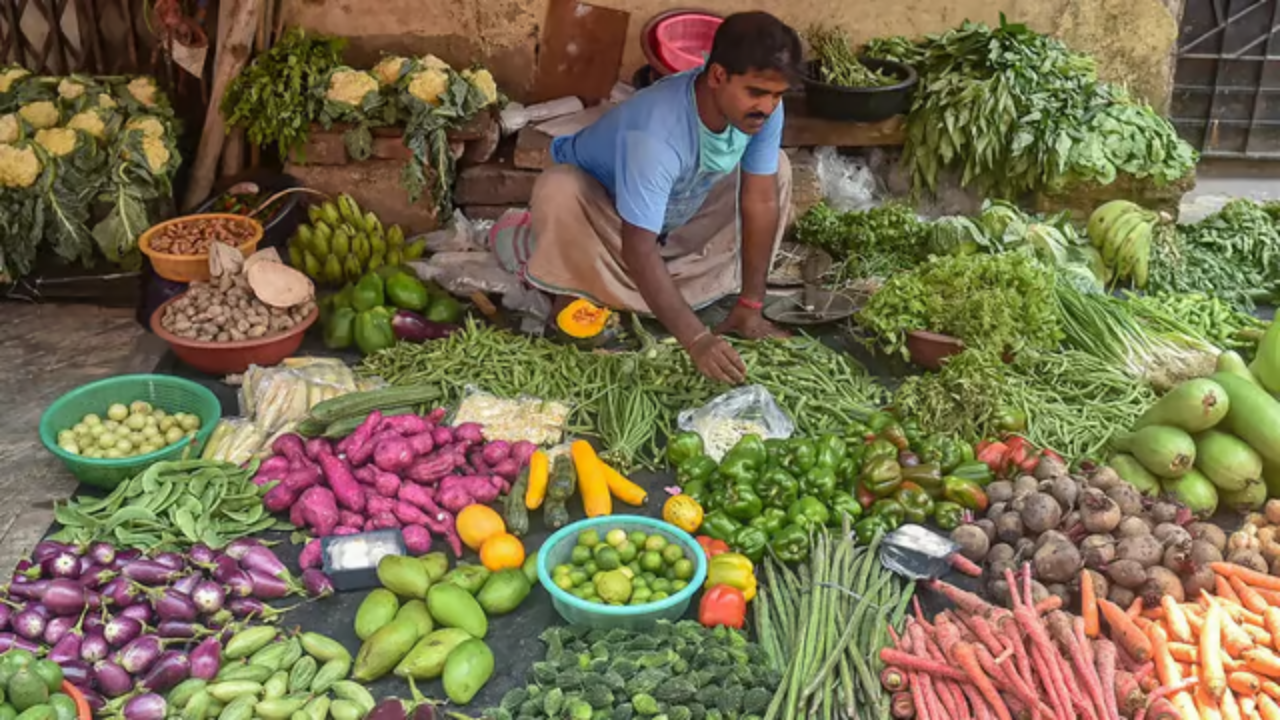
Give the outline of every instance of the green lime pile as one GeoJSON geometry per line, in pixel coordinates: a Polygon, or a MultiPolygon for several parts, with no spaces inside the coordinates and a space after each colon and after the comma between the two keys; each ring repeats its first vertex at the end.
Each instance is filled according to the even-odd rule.
{"type": "Polygon", "coordinates": [[[181,412],[169,414],[145,401],[138,400],[129,404],[115,403],[109,406],[105,419],[94,412],[87,414],[75,425],[58,432],[57,443],[64,452],[91,458],[116,459],[148,454],[188,438],[200,429],[201,423],[199,416],[181,412]]]}
{"type": "Polygon", "coordinates": [[[671,542],[663,535],[616,528],[607,532],[603,539],[596,530],[588,530],[579,534],[568,563],[557,565],[552,574],[553,581],[561,589],[589,602],[612,605],[642,605],[662,600],[685,588],[695,572],[695,563],[678,543],[671,542]]]}
{"type": "Polygon", "coordinates": [[[63,673],[58,664],[48,660],[38,660],[35,655],[25,650],[13,649],[0,656],[0,720],[75,720],[77,713],[75,701],[69,696],[61,692],[63,673]]]}

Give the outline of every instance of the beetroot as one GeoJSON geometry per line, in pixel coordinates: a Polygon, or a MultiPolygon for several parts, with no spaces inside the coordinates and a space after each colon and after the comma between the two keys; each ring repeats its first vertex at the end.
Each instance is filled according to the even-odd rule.
{"type": "MultiPolygon", "coordinates": [[[[430,533],[423,525],[408,524],[402,528],[402,534],[406,549],[410,555],[418,556],[425,554],[430,551],[432,541],[430,533]]],[[[396,507],[407,504],[402,503],[396,507]]]]}
{"type": "Polygon", "coordinates": [[[388,473],[395,473],[405,470],[414,460],[416,456],[409,442],[399,435],[395,434],[382,440],[374,447],[373,458],[374,464],[380,469],[388,473]]]}
{"type": "Polygon", "coordinates": [[[341,459],[335,456],[321,457],[320,464],[333,495],[336,499],[338,504],[354,512],[362,512],[365,508],[365,498],[362,490],[352,474],[349,466],[341,459]]]}

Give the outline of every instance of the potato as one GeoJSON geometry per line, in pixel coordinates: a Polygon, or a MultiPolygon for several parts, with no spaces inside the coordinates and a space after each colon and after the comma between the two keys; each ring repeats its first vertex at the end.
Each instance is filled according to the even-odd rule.
{"type": "Polygon", "coordinates": [[[1269,566],[1260,554],[1251,550],[1234,550],[1226,556],[1226,562],[1235,564],[1252,569],[1261,573],[1267,573],[1269,570],[1269,566]]]}
{"type": "Polygon", "coordinates": [[[1083,559],[1078,548],[1064,538],[1060,539],[1055,538],[1041,546],[1035,553],[1033,557],[1033,565],[1037,577],[1052,583],[1063,583],[1070,582],[1080,571],[1083,567],[1083,559]]]}
{"type": "Polygon", "coordinates": [[[1205,540],[1217,548],[1219,552],[1224,552],[1226,548],[1227,537],[1225,532],[1220,528],[1210,523],[1201,521],[1193,523],[1186,528],[1192,536],[1193,540],[1205,540]]]}
{"type": "Polygon", "coordinates": [[[1268,522],[1275,525],[1280,525],[1280,498],[1274,498],[1267,501],[1263,509],[1263,512],[1268,522]]]}
{"type": "Polygon", "coordinates": [[[1140,588],[1147,581],[1147,574],[1143,565],[1135,560],[1128,559],[1124,560],[1118,560],[1110,564],[1107,569],[1107,576],[1118,586],[1134,590],[1140,588]]]}

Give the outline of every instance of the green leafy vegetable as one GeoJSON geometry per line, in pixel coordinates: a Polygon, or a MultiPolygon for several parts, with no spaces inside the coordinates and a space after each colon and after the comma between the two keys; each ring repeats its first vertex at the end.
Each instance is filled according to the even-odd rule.
{"type": "Polygon", "coordinates": [[[1266,207],[1248,199],[1237,199],[1229,202],[1218,212],[1192,225],[1178,226],[1176,232],[1159,227],[1153,238],[1150,274],[1147,287],[1154,292],[1200,293],[1215,296],[1243,310],[1251,310],[1257,302],[1274,298],[1280,285],[1280,229],[1266,207]]]}
{"type": "Polygon", "coordinates": [[[797,241],[824,249],[842,263],[839,275],[841,279],[870,278],[883,278],[914,266],[923,259],[930,234],[928,224],[917,217],[915,211],[905,204],[892,203],[865,211],[841,212],[820,202],[797,221],[795,229],[797,241]]]}
{"type": "Polygon", "coordinates": [[[853,51],[847,34],[839,28],[818,25],[810,29],[806,34],[806,39],[813,53],[821,74],[821,81],[834,85],[853,88],[882,87],[896,84],[901,80],[893,74],[871,69],[862,63],[853,51]]]}

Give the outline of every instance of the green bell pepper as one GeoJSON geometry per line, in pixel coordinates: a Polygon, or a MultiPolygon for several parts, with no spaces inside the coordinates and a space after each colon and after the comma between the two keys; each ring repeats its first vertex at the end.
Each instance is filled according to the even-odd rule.
{"type": "Polygon", "coordinates": [[[710,499],[710,495],[703,480],[690,480],[681,484],[681,492],[695,500],[706,510],[713,510],[717,508],[712,505],[710,499]]]}
{"type": "Polygon", "coordinates": [[[1003,407],[998,409],[995,420],[996,428],[1002,432],[1011,433],[1020,433],[1025,432],[1027,425],[1027,414],[1018,408],[1007,407],[1003,407]]]}
{"type": "Polygon", "coordinates": [[[351,307],[340,307],[333,310],[332,314],[324,323],[323,341],[327,348],[336,350],[350,348],[354,341],[354,333],[357,314],[351,307]]]}
{"type": "Polygon", "coordinates": [[[891,413],[883,411],[878,411],[871,414],[866,423],[866,425],[870,432],[879,434],[880,430],[889,425],[897,422],[896,417],[891,413]]]}
{"type": "Polygon", "coordinates": [[[806,495],[800,498],[788,508],[787,515],[789,522],[806,528],[823,526],[830,520],[830,512],[826,505],[818,498],[806,495]]]}
{"type": "Polygon", "coordinates": [[[354,330],[354,339],[357,346],[363,354],[368,355],[390,347],[395,344],[396,338],[391,324],[392,314],[386,307],[375,307],[359,313],[356,318],[354,330]]]}
{"type": "Polygon", "coordinates": [[[426,308],[430,299],[426,288],[417,277],[402,272],[393,275],[385,280],[384,286],[386,298],[390,303],[398,308],[419,312],[426,308]]]}
{"type": "Polygon", "coordinates": [[[785,469],[778,467],[766,470],[756,485],[757,492],[767,507],[784,509],[797,499],[799,492],[799,482],[785,469]]]}
{"type": "Polygon", "coordinates": [[[720,477],[730,484],[740,484],[754,487],[758,483],[761,472],[764,468],[763,463],[759,464],[747,457],[743,456],[732,457],[727,454],[720,464],[717,472],[720,477]]]}
{"type": "Polygon", "coordinates": [[[351,300],[353,308],[360,313],[384,305],[385,301],[384,283],[382,277],[375,273],[368,273],[359,279],[352,293],[351,300]]]}
{"type": "Polygon", "coordinates": [[[875,538],[878,535],[889,532],[892,528],[890,528],[883,518],[874,515],[865,517],[854,524],[853,530],[858,543],[865,545],[870,544],[875,538]]]}
{"type": "Polygon", "coordinates": [[[918,422],[913,419],[908,419],[901,423],[903,434],[906,439],[909,448],[914,447],[924,438],[924,434],[918,422]]]}
{"type": "Polygon", "coordinates": [[[878,497],[884,497],[890,495],[898,489],[902,482],[902,475],[901,468],[895,459],[887,457],[878,457],[873,460],[864,461],[859,477],[859,481],[869,492],[878,497]]]}
{"type": "Polygon", "coordinates": [[[947,501],[943,501],[934,503],[933,524],[940,529],[946,531],[954,530],[962,523],[963,519],[964,508],[955,503],[947,501]]]}
{"type": "Polygon", "coordinates": [[[848,446],[851,447],[862,445],[868,442],[868,435],[872,434],[871,430],[865,423],[855,422],[847,426],[844,432],[844,438],[848,446]]]}
{"type": "Polygon", "coordinates": [[[716,510],[706,514],[700,528],[700,532],[714,539],[723,541],[727,543],[731,541],[742,525],[727,514],[722,510],[716,510]]]}
{"type": "Polygon", "coordinates": [[[809,552],[809,536],[806,528],[795,524],[791,524],[786,526],[773,536],[770,543],[771,550],[781,561],[789,563],[797,563],[807,559],[809,552]]]}
{"type": "Polygon", "coordinates": [[[832,525],[840,525],[843,516],[847,515],[851,521],[857,521],[863,515],[863,509],[861,505],[853,496],[846,492],[839,491],[832,494],[829,503],[832,525]]]}
{"type": "Polygon", "coordinates": [[[746,526],[737,531],[729,543],[735,551],[745,556],[754,562],[759,562],[763,557],[765,551],[769,545],[769,535],[762,529],[750,526],[746,526]]]}
{"type": "Polygon", "coordinates": [[[894,495],[894,498],[903,509],[905,521],[918,524],[924,523],[932,513],[934,509],[934,501],[926,491],[915,483],[904,483],[894,495]]]}
{"type": "Polygon", "coordinates": [[[820,438],[815,445],[816,451],[816,466],[820,468],[836,469],[845,457],[847,450],[846,444],[841,437],[833,435],[827,435],[820,438]]]}
{"type": "Polygon", "coordinates": [[[889,530],[896,529],[903,522],[905,515],[905,510],[899,502],[891,498],[883,498],[875,502],[870,509],[870,514],[880,518],[885,522],[886,526],[889,530]]]}
{"type": "Polygon", "coordinates": [[[828,498],[837,488],[836,474],[832,468],[816,466],[801,479],[801,492],[822,499],[828,498]]]}
{"type": "Polygon", "coordinates": [[[770,468],[782,467],[787,453],[787,441],[782,439],[772,438],[764,441],[764,445],[766,450],[766,466],[770,468]]]}
{"type": "Polygon", "coordinates": [[[943,498],[948,501],[953,502],[964,508],[978,512],[985,512],[989,503],[988,498],[983,488],[976,482],[948,475],[944,480],[943,498]]]}
{"type": "Polygon", "coordinates": [[[910,445],[903,427],[897,423],[892,423],[880,429],[877,433],[877,438],[888,441],[899,451],[905,451],[909,449],[910,445]]]}
{"type": "Polygon", "coordinates": [[[331,296],[333,308],[336,309],[344,307],[353,308],[354,285],[349,282],[339,291],[331,296]]]}
{"type": "Polygon", "coordinates": [[[739,483],[729,486],[725,499],[724,510],[730,517],[742,522],[746,522],[760,515],[763,509],[763,502],[756,492],[753,486],[748,484],[739,483]]]}
{"type": "Polygon", "coordinates": [[[676,477],[677,483],[683,486],[687,483],[696,481],[705,482],[712,478],[718,467],[715,461],[704,455],[699,455],[686,461],[677,467],[676,477]]]}
{"type": "Polygon", "coordinates": [[[982,487],[986,487],[994,478],[991,468],[984,462],[977,460],[970,460],[962,463],[945,475],[975,482],[982,487]]]}
{"type": "Polygon", "coordinates": [[[901,474],[903,482],[912,482],[923,488],[934,499],[940,498],[943,490],[943,477],[939,465],[932,463],[924,463],[911,467],[902,467],[901,474]]]}
{"type": "Polygon", "coordinates": [[[881,458],[890,458],[896,461],[898,456],[899,450],[894,444],[884,439],[878,438],[866,444],[862,454],[862,460],[864,464],[870,461],[881,458]]]}
{"type": "Polygon", "coordinates": [[[701,436],[694,432],[680,432],[667,443],[666,456],[669,464],[676,468],[680,468],[687,462],[697,457],[704,457],[704,446],[701,436]]]}
{"type": "Polygon", "coordinates": [[[857,480],[860,467],[860,463],[852,457],[847,456],[836,469],[836,476],[837,486],[851,492],[854,484],[857,480]]]}
{"type": "Polygon", "coordinates": [[[787,469],[798,475],[806,473],[816,465],[817,459],[817,451],[812,441],[806,438],[797,438],[788,441],[788,454],[784,464],[787,469]]]}
{"type": "Polygon", "coordinates": [[[768,453],[763,441],[758,435],[751,434],[742,437],[725,455],[721,460],[721,464],[731,461],[743,461],[748,462],[758,468],[763,468],[767,460],[768,453]]]}
{"type": "Polygon", "coordinates": [[[749,522],[749,526],[761,529],[771,536],[775,534],[787,524],[787,514],[785,509],[774,507],[768,507],[763,510],[761,514],[749,522]]]}

